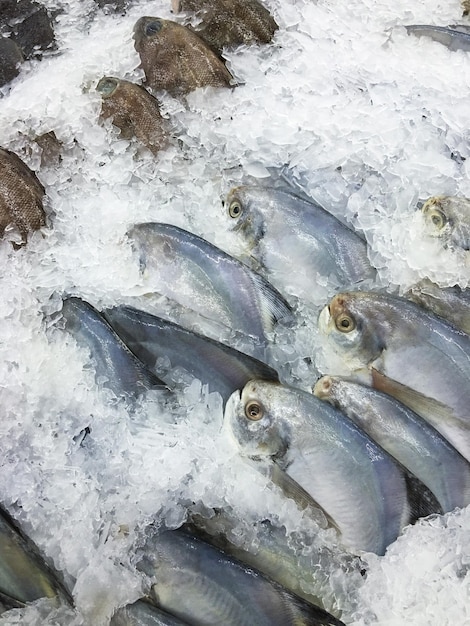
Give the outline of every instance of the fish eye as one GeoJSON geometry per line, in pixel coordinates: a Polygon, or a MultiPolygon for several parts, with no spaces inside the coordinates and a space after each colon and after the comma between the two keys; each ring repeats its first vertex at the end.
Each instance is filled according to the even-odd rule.
{"type": "Polygon", "coordinates": [[[163,26],[161,22],[157,20],[155,21],[149,22],[145,27],[145,33],[147,36],[151,36],[157,33],[161,30],[163,26]]]}
{"type": "Polygon", "coordinates": [[[346,333],[352,332],[356,328],[356,324],[353,318],[348,315],[343,313],[336,318],[335,321],[336,328],[341,332],[346,333]]]}
{"type": "Polygon", "coordinates": [[[242,211],[242,207],[239,201],[235,200],[230,204],[228,212],[229,210],[229,213],[230,217],[234,218],[234,219],[239,217],[241,215],[242,211]]]}
{"type": "Polygon", "coordinates": [[[118,85],[118,81],[114,78],[104,77],[99,82],[96,89],[103,97],[110,96],[114,92],[118,85]]]}
{"type": "Polygon", "coordinates": [[[428,219],[436,229],[441,230],[445,225],[447,220],[443,212],[438,209],[432,209],[428,214],[428,219]]]}
{"type": "Polygon", "coordinates": [[[254,401],[248,403],[245,407],[245,415],[249,420],[256,421],[260,420],[264,414],[263,406],[259,403],[254,401]]]}

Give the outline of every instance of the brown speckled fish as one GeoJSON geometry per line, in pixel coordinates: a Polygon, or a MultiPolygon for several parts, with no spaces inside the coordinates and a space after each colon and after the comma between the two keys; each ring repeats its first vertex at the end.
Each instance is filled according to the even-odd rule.
{"type": "Polygon", "coordinates": [[[122,138],[129,139],[135,137],[151,151],[154,155],[167,144],[167,134],[165,128],[165,122],[160,113],[158,101],[143,88],[131,82],[112,77],[104,77],[98,82],[97,90],[103,98],[101,113],[103,118],[111,118],[114,125],[120,129],[122,138]]]}
{"type": "Polygon", "coordinates": [[[27,233],[32,230],[37,230],[45,225],[45,215],[42,202],[45,191],[34,172],[14,153],[0,148],[0,237],[4,232],[6,227],[11,224],[16,226],[25,243],[27,237],[27,233]]]}
{"type": "Polygon", "coordinates": [[[194,29],[200,37],[216,50],[221,51],[224,46],[242,44],[267,43],[271,41],[278,26],[268,10],[257,0],[172,0],[172,8],[174,12],[194,12],[203,21],[194,29]]]}
{"type": "Polygon", "coordinates": [[[154,17],[142,17],[137,22],[134,28],[135,47],[141,58],[141,64],[146,77],[146,83],[155,90],[164,89],[174,96],[185,94],[199,87],[209,86],[216,87],[229,87],[233,78],[222,61],[194,32],[174,22],[154,17]]]}

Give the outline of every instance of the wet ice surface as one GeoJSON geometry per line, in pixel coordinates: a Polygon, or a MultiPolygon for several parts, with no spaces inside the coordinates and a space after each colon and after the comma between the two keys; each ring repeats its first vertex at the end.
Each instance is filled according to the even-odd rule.
{"type": "MultiPolygon", "coordinates": [[[[94,87],[104,74],[140,82],[143,77],[132,41],[132,26],[142,14],[171,18],[170,1],[136,2],[125,16],[104,13],[90,0],[49,0],[45,6],[65,10],[57,19],[58,54],[23,65],[20,75],[0,102],[0,145],[21,155],[46,187],[50,227],[32,235],[26,248],[14,253],[9,242],[0,242],[0,391],[1,501],[73,586],[78,612],[52,608],[46,601],[1,617],[0,624],[103,624],[116,607],[137,599],[149,582],[133,568],[132,545],[142,528],[155,519],[177,527],[183,520],[188,502],[211,508],[229,503],[239,514],[242,534],[245,521],[269,518],[293,531],[315,535],[316,527],[243,466],[221,435],[221,399],[202,390],[196,381],[187,389],[182,410],[168,410],[153,391],[134,410],[94,384],[93,359],[56,325],[62,294],[79,295],[99,308],[124,303],[163,313],[243,349],[243,340],[175,308],[159,296],[148,296],[125,233],[134,222],[165,221],[195,232],[234,255],[243,253],[220,202],[231,186],[245,182],[269,183],[268,168],[286,168],[286,176],[348,224],[363,232],[370,246],[370,258],[379,271],[379,285],[402,291],[425,275],[445,286],[457,283],[465,288],[470,278],[467,254],[441,249],[438,242],[424,237],[416,204],[433,195],[470,195],[470,53],[452,52],[434,41],[407,36],[403,23],[449,24],[461,19],[458,3],[355,1],[348,3],[266,0],[280,28],[270,47],[242,47],[226,53],[228,67],[241,84],[234,90],[198,90],[182,101],[161,95],[162,113],[171,119],[177,141],[156,158],[133,142],[121,140],[111,124],[98,125],[100,98],[94,87]],[[30,138],[52,130],[63,144],[61,165],[39,167],[40,151],[30,138]],[[86,426],[92,433],[82,441],[86,426]]],[[[368,578],[340,573],[341,554],[332,532],[321,532],[304,550],[316,564],[318,546],[330,546],[333,557],[323,565],[319,585],[327,608],[342,608],[344,621],[353,624],[393,624],[464,623],[468,617],[469,511],[421,522],[397,541],[383,558],[368,556],[368,578]]],[[[278,329],[271,365],[278,368],[284,381],[308,389],[319,373],[340,373],[317,348],[316,309],[289,295],[299,317],[296,328],[278,329]]],[[[333,284],[316,285],[313,303],[323,306],[334,291],[333,284]]]]}

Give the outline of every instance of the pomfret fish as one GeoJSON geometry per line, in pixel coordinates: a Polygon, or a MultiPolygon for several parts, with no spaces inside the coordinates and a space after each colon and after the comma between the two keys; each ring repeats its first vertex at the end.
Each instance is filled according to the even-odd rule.
{"type": "Polygon", "coordinates": [[[110,622],[110,626],[187,626],[188,623],[180,620],[163,611],[146,601],[141,600],[118,610],[113,616],[110,622]]]}
{"type": "Polygon", "coordinates": [[[234,391],[242,387],[252,378],[258,378],[274,381],[278,380],[277,372],[265,364],[226,345],[186,329],[174,323],[130,307],[118,307],[104,311],[103,315],[128,347],[154,374],[158,359],[164,358],[169,360],[172,368],[182,367],[203,383],[208,385],[210,391],[220,393],[225,403],[234,391]]]}
{"type": "Polygon", "coordinates": [[[337,285],[348,286],[375,276],[375,271],[368,260],[366,244],[364,240],[316,203],[286,190],[253,186],[241,186],[231,190],[226,199],[225,205],[234,230],[242,235],[246,243],[248,252],[254,256],[269,273],[272,279],[282,276],[287,285],[293,287],[296,294],[309,300],[315,292],[316,281],[320,278],[331,278],[337,285]],[[292,271],[293,267],[302,269],[302,271],[292,271]]]}
{"type": "Polygon", "coordinates": [[[43,207],[43,201],[45,190],[34,172],[14,153],[0,148],[0,237],[4,234],[5,228],[10,225],[15,225],[21,235],[24,243],[26,242],[28,231],[37,230],[45,225],[45,215],[43,207]]]}
{"type": "Polygon", "coordinates": [[[213,48],[220,52],[224,46],[228,46],[240,44],[269,43],[278,27],[274,19],[266,8],[257,0],[172,0],[172,8],[174,12],[193,12],[202,20],[195,28],[196,33],[213,48]]]}
{"type": "Polygon", "coordinates": [[[131,82],[112,77],[104,77],[99,82],[96,89],[102,96],[102,102],[101,115],[103,119],[111,118],[114,125],[120,129],[122,138],[129,139],[135,137],[154,154],[166,146],[168,142],[168,135],[165,127],[166,121],[161,117],[158,101],[142,87],[131,82]]]}
{"type": "Polygon", "coordinates": [[[233,78],[221,60],[198,35],[187,28],[174,22],[156,17],[142,17],[136,22],[134,30],[135,47],[141,58],[141,65],[146,77],[146,83],[153,89],[157,90],[164,89],[174,96],[183,95],[197,88],[206,86],[219,87],[229,87],[233,78]]]}
{"type": "Polygon", "coordinates": [[[418,415],[392,397],[379,391],[344,378],[332,376],[324,376],[314,386],[314,395],[340,409],[373,439],[425,484],[436,496],[444,512],[452,511],[456,507],[464,507],[470,504],[470,465],[441,434],[418,415]]]}
{"type": "Polygon", "coordinates": [[[470,335],[470,289],[462,289],[458,286],[442,288],[428,280],[423,280],[408,291],[405,296],[423,306],[465,332],[470,335]]]}
{"type": "Polygon", "coordinates": [[[77,298],[68,298],[63,301],[62,314],[66,322],[66,329],[73,335],[80,345],[89,349],[92,356],[96,363],[96,377],[104,387],[110,389],[118,396],[125,394],[133,396],[150,389],[167,389],[165,383],[152,374],[127,347],[101,315],[90,304],[77,298]]]}
{"type": "MultiPolygon", "coordinates": [[[[453,248],[455,247],[470,251],[470,199],[462,197],[446,196],[436,196],[427,200],[421,209],[427,232],[434,237],[438,237],[442,242],[444,246],[453,248]]],[[[470,48],[470,32],[469,35],[469,50],[470,48]]]]}
{"type": "Polygon", "coordinates": [[[323,610],[306,602],[263,576],[258,572],[247,567],[212,546],[181,531],[181,530],[165,532],[149,538],[137,556],[140,560],[136,567],[154,579],[149,599],[154,601],[159,607],[194,626],[290,626],[344,626],[342,622],[323,610]]]}
{"type": "Polygon", "coordinates": [[[428,37],[444,45],[452,51],[461,50],[466,51],[470,51],[470,33],[467,26],[463,25],[452,25],[447,27],[443,27],[431,25],[409,25],[405,27],[408,33],[420,37],[428,37]]]}
{"type": "Polygon", "coordinates": [[[415,479],[408,480],[408,476],[397,462],[342,413],[308,393],[274,383],[250,381],[241,392],[235,392],[227,403],[224,420],[227,429],[239,444],[242,454],[269,464],[274,462],[289,477],[298,483],[333,519],[340,532],[343,544],[353,551],[367,551],[384,554],[386,547],[396,539],[403,527],[421,515],[426,515],[441,510],[429,490],[415,479]]]}
{"type": "Polygon", "coordinates": [[[245,265],[202,238],[175,226],[159,223],[145,223],[134,226],[128,234],[138,252],[144,278],[151,288],[203,316],[225,326],[250,338],[253,345],[252,355],[262,359],[267,344],[266,333],[271,332],[278,320],[291,320],[292,312],[284,298],[263,278],[245,265]]]}
{"type": "Polygon", "coordinates": [[[466,459],[470,461],[470,337],[418,305],[405,299],[390,295],[368,292],[350,292],[336,295],[320,314],[319,326],[351,372],[367,368],[371,371],[374,386],[394,396],[430,422],[466,459]]]}

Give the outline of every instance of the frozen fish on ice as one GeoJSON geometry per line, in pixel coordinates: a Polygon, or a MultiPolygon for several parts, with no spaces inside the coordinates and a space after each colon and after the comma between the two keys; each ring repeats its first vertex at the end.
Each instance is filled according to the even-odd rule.
{"type": "Polygon", "coordinates": [[[470,31],[466,25],[453,25],[445,27],[430,25],[407,25],[405,27],[408,33],[420,37],[428,37],[444,45],[453,51],[459,50],[470,51],[470,31]]]}
{"type": "Polygon", "coordinates": [[[423,306],[465,332],[470,335],[470,289],[462,289],[457,285],[452,287],[442,288],[426,278],[409,289],[405,296],[423,306]]]}
{"type": "Polygon", "coordinates": [[[168,135],[165,127],[166,122],[160,113],[158,101],[142,87],[131,82],[112,77],[104,77],[99,82],[96,89],[102,95],[102,102],[101,115],[104,119],[111,118],[113,124],[120,129],[122,138],[129,139],[135,137],[151,151],[155,154],[160,150],[165,147],[168,141],[168,135]]]}
{"type": "Polygon", "coordinates": [[[219,51],[225,46],[244,44],[262,43],[266,44],[271,41],[278,26],[268,10],[257,0],[172,0],[172,8],[174,12],[194,12],[201,21],[195,28],[196,33],[213,48],[219,51]]]}
{"type": "Polygon", "coordinates": [[[52,19],[43,3],[33,2],[29,0],[3,0],[0,4],[0,24],[8,29],[12,38],[22,51],[24,57],[28,59],[41,53],[48,49],[52,49],[55,45],[55,40],[52,19]]]}
{"type": "Polygon", "coordinates": [[[288,478],[297,482],[330,516],[339,530],[343,544],[353,551],[366,551],[384,554],[386,547],[397,538],[404,526],[422,516],[441,511],[436,500],[425,486],[409,474],[387,453],[341,412],[306,392],[277,384],[259,381],[250,381],[241,392],[235,392],[227,404],[224,417],[226,428],[240,446],[242,454],[268,464],[277,465],[288,478]]]}
{"type": "Polygon", "coordinates": [[[422,418],[391,396],[349,379],[333,376],[324,376],[315,384],[314,394],[342,411],[373,439],[428,487],[436,497],[445,513],[457,507],[464,507],[470,504],[470,464],[444,437],[422,418]]]}
{"type": "Polygon", "coordinates": [[[427,232],[434,237],[438,237],[442,242],[444,246],[461,248],[465,250],[470,250],[470,199],[462,197],[446,196],[436,196],[427,200],[421,209],[427,232]]]}
{"type": "Polygon", "coordinates": [[[154,90],[164,89],[174,96],[183,95],[197,88],[206,86],[219,87],[229,87],[233,78],[222,61],[201,38],[189,29],[174,22],[156,17],[142,17],[136,22],[134,30],[135,47],[141,58],[141,65],[146,77],[146,83],[154,90]]]}
{"type": "Polygon", "coordinates": [[[16,77],[19,73],[21,63],[25,60],[21,50],[14,40],[8,37],[0,36],[0,87],[8,83],[16,77]]]}

